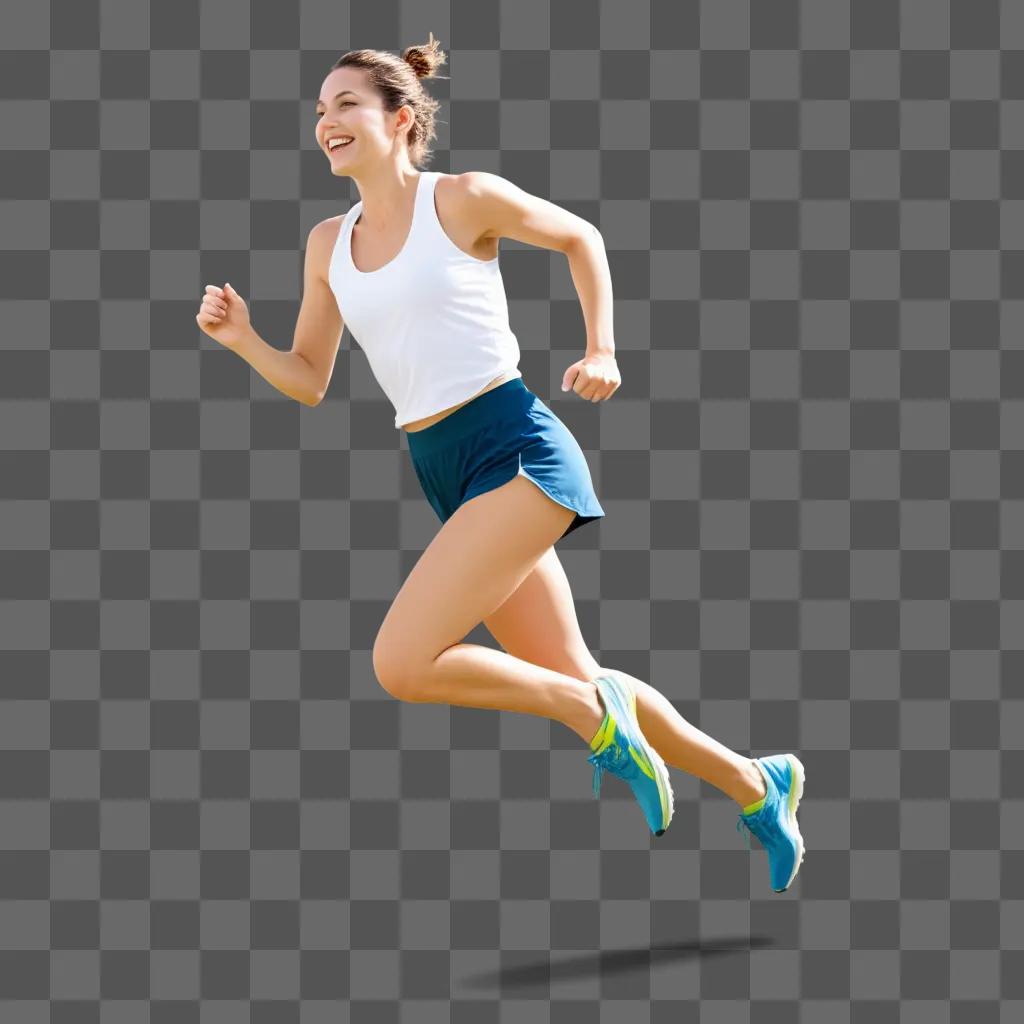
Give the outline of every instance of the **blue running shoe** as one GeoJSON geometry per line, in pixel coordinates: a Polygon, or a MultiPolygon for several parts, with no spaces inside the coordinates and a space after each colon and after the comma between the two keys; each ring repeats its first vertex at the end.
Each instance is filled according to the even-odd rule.
{"type": "Polygon", "coordinates": [[[737,822],[737,832],[744,826],[748,829],[747,844],[750,849],[749,833],[756,835],[764,847],[768,856],[771,886],[775,892],[783,892],[789,888],[799,869],[804,855],[804,844],[796,818],[797,807],[803,794],[805,773],[801,761],[793,754],[779,754],[754,759],[765,779],[767,790],[765,797],[743,809],[737,822]]]}
{"type": "Polygon", "coordinates": [[[642,734],[637,718],[635,691],[627,682],[618,678],[612,670],[594,680],[606,711],[605,718],[590,744],[594,753],[587,758],[594,766],[594,795],[599,797],[601,774],[606,770],[629,784],[644,814],[650,829],[656,836],[661,836],[670,824],[674,809],[674,799],[668,772],[663,760],[642,734]]]}

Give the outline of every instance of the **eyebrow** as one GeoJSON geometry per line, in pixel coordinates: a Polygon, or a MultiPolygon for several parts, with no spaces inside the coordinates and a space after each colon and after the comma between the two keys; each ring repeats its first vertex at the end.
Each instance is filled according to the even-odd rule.
{"type": "MultiPolygon", "coordinates": [[[[344,90],[338,93],[334,98],[336,100],[342,96],[346,94],[350,94],[358,96],[358,94],[351,90],[344,90]]],[[[323,101],[318,100],[315,106],[320,106],[325,105],[323,101]]]]}

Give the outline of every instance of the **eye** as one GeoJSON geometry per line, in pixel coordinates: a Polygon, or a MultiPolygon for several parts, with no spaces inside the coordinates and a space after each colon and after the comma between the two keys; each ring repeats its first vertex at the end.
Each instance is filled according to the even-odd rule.
{"type": "MultiPolygon", "coordinates": [[[[350,105],[355,105],[353,101],[342,101],[339,105],[341,106],[350,105]]],[[[317,112],[315,116],[316,116],[316,120],[323,116],[323,112],[317,112]]]]}

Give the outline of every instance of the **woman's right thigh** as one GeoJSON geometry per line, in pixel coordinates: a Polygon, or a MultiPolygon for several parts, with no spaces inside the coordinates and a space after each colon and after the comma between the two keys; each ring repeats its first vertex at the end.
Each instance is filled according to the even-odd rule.
{"type": "Polygon", "coordinates": [[[553,545],[545,553],[519,586],[497,610],[482,621],[495,639],[507,653],[526,661],[583,680],[590,680],[601,673],[601,668],[592,655],[581,633],[570,585],[553,545]]]}

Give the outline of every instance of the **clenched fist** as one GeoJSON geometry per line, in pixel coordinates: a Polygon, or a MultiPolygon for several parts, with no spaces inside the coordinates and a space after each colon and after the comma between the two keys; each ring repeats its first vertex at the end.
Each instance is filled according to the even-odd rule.
{"type": "Polygon", "coordinates": [[[232,348],[239,344],[251,328],[248,310],[245,302],[228,282],[223,289],[207,284],[201,307],[196,319],[201,329],[220,344],[228,348],[232,348]]]}

